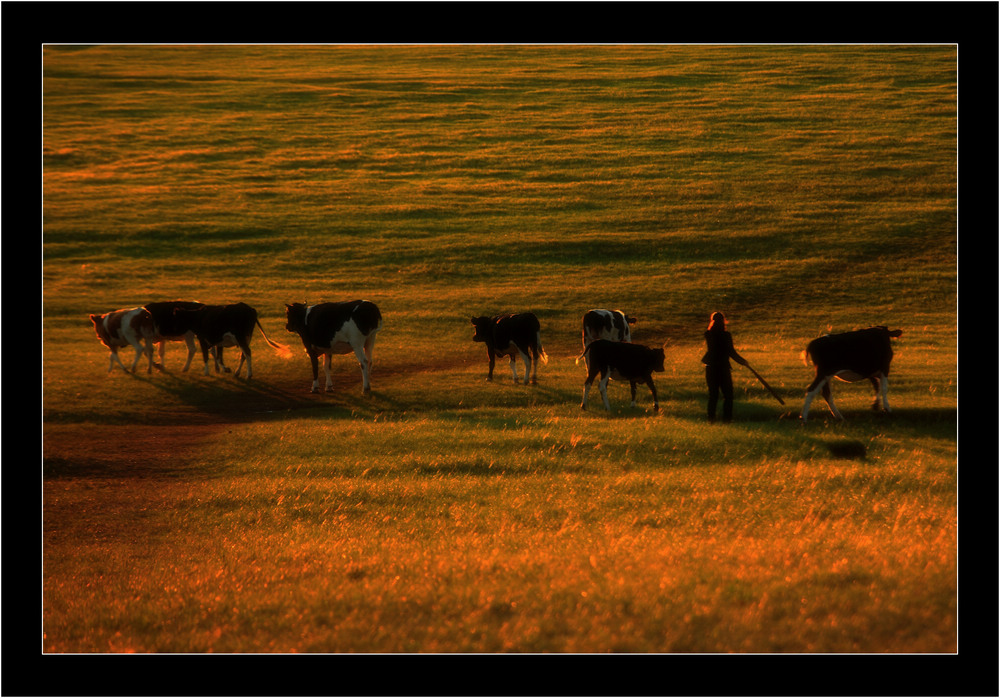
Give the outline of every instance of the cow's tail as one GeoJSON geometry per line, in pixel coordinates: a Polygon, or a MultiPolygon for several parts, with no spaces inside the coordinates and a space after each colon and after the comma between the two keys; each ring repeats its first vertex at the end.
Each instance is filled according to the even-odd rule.
{"type": "Polygon", "coordinates": [[[810,351],[812,344],[810,343],[800,354],[800,358],[802,359],[804,364],[808,367],[811,362],[811,351],[810,351]]]}
{"type": "Polygon", "coordinates": [[[537,348],[538,356],[542,360],[543,364],[548,364],[548,356],[541,344],[540,331],[536,333],[536,344],[537,348]]]}
{"type": "Polygon", "coordinates": [[[577,357],[575,363],[577,365],[579,365],[580,361],[585,358],[590,348],[590,345],[588,345],[580,356],[577,357]]]}
{"type": "Polygon", "coordinates": [[[290,347],[286,345],[278,343],[268,338],[263,328],[258,319],[257,318],[256,323],[260,330],[267,344],[274,348],[281,357],[286,359],[292,357],[292,351],[290,347]]]}

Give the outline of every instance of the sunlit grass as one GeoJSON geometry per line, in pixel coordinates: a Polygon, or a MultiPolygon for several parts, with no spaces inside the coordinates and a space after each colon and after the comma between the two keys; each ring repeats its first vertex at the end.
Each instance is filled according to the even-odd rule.
{"type": "Polygon", "coordinates": [[[128,568],[123,588],[76,592],[103,624],[79,629],[81,646],[106,651],[123,642],[138,651],[240,651],[248,634],[259,651],[817,651],[854,652],[890,645],[894,651],[941,651],[954,631],[954,470],[937,458],[898,459],[876,446],[868,461],[832,460],[813,436],[772,434],[784,455],[770,454],[753,431],[782,431],[770,425],[711,434],[688,423],[641,418],[588,424],[562,417],[511,419],[509,411],[476,410],[477,415],[400,418],[386,426],[360,419],[330,423],[295,419],[238,429],[203,456],[214,476],[158,495],[161,513],[146,524],[151,538],[108,559],[106,545],[89,546],[51,571],[58,580],[66,564],[109,574],[128,568]]]}

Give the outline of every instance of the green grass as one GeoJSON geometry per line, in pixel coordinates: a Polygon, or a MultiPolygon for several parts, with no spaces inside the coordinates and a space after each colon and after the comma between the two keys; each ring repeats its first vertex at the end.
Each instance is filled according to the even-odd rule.
{"type": "Polygon", "coordinates": [[[210,47],[97,46],[44,52],[44,647],[47,652],[954,652],[957,645],[956,53],[953,47],[670,46],[210,47]],[[283,360],[255,337],[253,381],[179,371],[184,349],[171,344],[164,373],[113,374],[86,315],[173,297],[256,306],[268,337],[286,343],[283,304],[365,297],[380,304],[386,323],[376,345],[372,397],[362,397],[354,358],[335,357],[334,393],[310,396],[311,373],[303,352],[283,360]],[[798,354],[818,334],[872,324],[900,326],[890,390],[891,415],[872,413],[868,386],[835,384],[842,424],[815,402],[808,426],[796,419],[810,374],[798,354]],[[656,375],[661,413],[641,386],[632,410],[626,385],[612,384],[607,415],[596,390],[582,413],[579,322],[591,307],[617,307],[636,315],[635,342],[667,347],[666,372],[656,375]],[[549,360],[535,388],[511,384],[505,363],[487,384],[485,351],[471,342],[470,316],[524,310],[538,314],[549,360]],[[706,423],[701,335],[713,310],[727,313],[738,349],[786,400],[782,408],[739,366],[735,424],[706,423]]]}

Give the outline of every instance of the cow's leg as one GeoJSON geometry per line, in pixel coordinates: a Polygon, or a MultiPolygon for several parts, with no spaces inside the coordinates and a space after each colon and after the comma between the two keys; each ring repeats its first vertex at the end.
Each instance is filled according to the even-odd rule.
{"type": "MultiPolygon", "coordinates": [[[[152,373],[154,362],[153,352],[154,350],[154,342],[152,338],[148,338],[145,348],[145,351],[148,355],[148,362],[147,373],[152,373]]],[[[162,349],[162,343],[161,346],[162,349]]]]}
{"type": "Polygon", "coordinates": [[[159,341],[158,344],[158,350],[159,364],[161,367],[164,365],[165,347],[166,341],[159,341]]]}
{"type": "Polygon", "coordinates": [[[875,376],[871,376],[869,380],[873,388],[874,393],[874,397],[872,405],[872,410],[877,411],[880,406],[880,402],[881,390],[879,378],[880,374],[875,376]]]}
{"type": "Polygon", "coordinates": [[[610,412],[610,405],[607,393],[607,387],[610,377],[610,371],[608,372],[603,372],[599,383],[599,387],[606,411],[610,412]]]}
{"type": "Polygon", "coordinates": [[[220,345],[210,348],[210,352],[212,353],[215,363],[215,367],[216,373],[220,372],[220,366],[223,373],[229,373],[233,371],[224,364],[223,353],[223,347],[220,343],[220,345]]]}
{"type": "Polygon", "coordinates": [[[319,394],[318,367],[318,358],[316,350],[310,347],[307,347],[307,352],[310,359],[314,380],[311,389],[311,393],[315,394],[319,394]]]}
{"type": "Polygon", "coordinates": [[[586,409],[589,392],[590,389],[598,372],[597,370],[593,370],[588,367],[588,375],[586,380],[585,380],[583,392],[583,397],[581,405],[581,409],[586,409]]]}
{"type": "Polygon", "coordinates": [[[326,352],[324,356],[324,363],[323,363],[325,379],[324,392],[332,392],[333,387],[332,378],[332,351],[330,352],[326,352]]]}
{"type": "Polygon", "coordinates": [[[489,370],[487,379],[487,382],[492,382],[496,356],[494,351],[489,347],[487,348],[489,360],[489,370]]]}
{"type": "Polygon", "coordinates": [[[823,384],[822,391],[821,391],[824,399],[828,405],[834,417],[839,421],[843,421],[843,416],[836,407],[833,399],[829,381],[823,384]]]}
{"type": "MultiPolygon", "coordinates": [[[[240,360],[234,374],[237,378],[245,361],[247,368],[247,380],[252,379],[252,357],[250,343],[252,335],[248,334],[246,337],[232,336],[232,339],[241,352],[240,360]]],[[[222,346],[221,344],[216,347],[221,353],[222,346]]]]}
{"type": "Polygon", "coordinates": [[[250,345],[252,337],[252,331],[248,334],[244,342],[239,345],[246,358],[247,366],[247,378],[248,380],[252,378],[252,350],[250,345]]]}
{"type": "Polygon", "coordinates": [[[828,383],[829,377],[817,375],[808,387],[803,408],[800,416],[803,422],[807,422],[808,414],[811,403],[814,399],[828,383]]]}
{"type": "MultiPolygon", "coordinates": [[[[187,372],[191,364],[196,351],[195,342],[193,333],[187,333],[184,337],[185,344],[188,352],[186,362],[181,372],[187,372]]],[[[161,346],[161,364],[163,360],[162,345],[161,346]]]]}
{"type": "Polygon", "coordinates": [[[116,362],[120,365],[123,370],[127,372],[128,370],[121,360],[118,354],[118,347],[110,348],[109,367],[108,373],[111,373],[116,362]]]}
{"type": "Polygon", "coordinates": [[[515,384],[519,383],[519,380],[516,369],[516,355],[512,353],[509,356],[509,365],[512,372],[513,377],[513,381],[515,384]]]}
{"type": "Polygon", "coordinates": [[[636,396],[636,382],[634,381],[630,381],[631,401],[630,407],[637,407],[636,396]]]}
{"type": "MultiPolygon", "coordinates": [[[[524,384],[529,385],[529,377],[532,372],[533,362],[530,353],[518,346],[518,351],[525,367],[524,384]]],[[[516,371],[515,369],[515,382],[517,382],[516,371]]],[[[530,379],[530,382],[537,382],[533,379],[530,379]]],[[[512,366],[513,364],[513,354],[512,356],[512,366]]]]}
{"type": "MultiPolygon", "coordinates": [[[[887,375],[883,373],[879,373],[878,375],[881,392],[881,400],[883,408],[888,413],[892,413],[888,402],[888,379],[887,375]]],[[[877,408],[878,402],[878,395],[876,395],[875,407],[877,408]]]]}
{"type": "Polygon", "coordinates": [[[210,348],[207,341],[199,337],[198,340],[202,353],[203,360],[204,364],[204,369],[203,374],[207,376],[209,373],[209,352],[210,348]]]}
{"type": "Polygon", "coordinates": [[[370,380],[370,363],[367,356],[364,351],[364,345],[354,347],[355,354],[358,360],[362,370],[363,386],[363,395],[368,395],[371,393],[370,380]]]}
{"type": "Polygon", "coordinates": [[[131,366],[131,372],[135,372],[138,364],[143,355],[146,353],[148,348],[150,364],[150,371],[151,373],[152,357],[152,347],[148,345],[145,347],[139,339],[134,342],[129,342],[135,350],[136,354],[131,366]]]}
{"type": "MultiPolygon", "coordinates": [[[[231,369],[225,366],[223,358],[223,354],[224,342],[233,337],[230,334],[228,337],[224,335],[220,344],[208,346],[207,352],[212,356],[215,372],[219,373],[221,367],[221,372],[228,373],[232,373],[231,369]]],[[[206,362],[208,361],[206,354],[204,357],[206,362]]]]}
{"type": "Polygon", "coordinates": [[[531,382],[532,385],[537,385],[537,371],[539,360],[538,344],[537,343],[529,347],[532,361],[531,382]]]}
{"type": "Polygon", "coordinates": [[[374,331],[366,337],[364,344],[364,353],[367,358],[370,372],[373,362],[373,351],[376,339],[376,332],[374,331]]]}
{"type": "Polygon", "coordinates": [[[659,410],[657,393],[655,387],[652,377],[650,376],[646,382],[651,391],[653,399],[654,405],[654,412],[659,410]]]}

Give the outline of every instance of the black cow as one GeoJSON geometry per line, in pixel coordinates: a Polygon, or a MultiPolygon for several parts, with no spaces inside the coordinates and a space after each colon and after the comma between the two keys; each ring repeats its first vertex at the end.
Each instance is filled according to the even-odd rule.
{"type": "Polygon", "coordinates": [[[221,355],[221,348],[229,346],[238,346],[241,351],[241,357],[234,375],[238,376],[245,360],[247,367],[247,379],[252,379],[252,361],[250,343],[255,325],[259,327],[266,343],[283,355],[288,353],[288,348],[269,339],[259,322],[256,310],[247,304],[241,302],[228,305],[204,305],[200,308],[194,309],[178,308],[174,310],[175,322],[169,331],[174,332],[193,332],[200,343],[205,364],[204,375],[209,373],[208,355],[210,349],[215,348],[221,355]]]}
{"type": "Polygon", "coordinates": [[[835,418],[841,421],[843,417],[834,404],[830,391],[829,380],[834,377],[847,382],[852,382],[869,379],[875,391],[875,398],[872,408],[878,410],[880,398],[886,412],[891,412],[887,398],[890,363],[893,356],[890,338],[901,336],[902,330],[889,330],[885,325],[836,334],[825,335],[811,341],[803,353],[807,363],[810,356],[815,366],[816,376],[808,388],[801,416],[803,422],[807,421],[809,407],[816,395],[821,392],[835,418]]]}
{"type": "Polygon", "coordinates": [[[630,326],[636,323],[637,319],[629,316],[619,310],[593,309],[584,314],[582,322],[582,334],[584,350],[593,341],[597,339],[604,339],[622,342],[631,342],[631,330],[630,326]]]}
{"type": "Polygon", "coordinates": [[[379,309],[373,302],[362,300],[339,303],[325,303],[309,306],[303,303],[286,304],[286,329],[290,332],[299,334],[311,362],[314,379],[311,392],[318,393],[318,355],[326,355],[324,366],[326,378],[325,390],[330,391],[333,387],[330,369],[333,354],[347,354],[353,351],[361,366],[363,382],[363,394],[370,394],[370,372],[372,364],[372,354],[377,332],[382,328],[382,317],[379,309]]]}
{"type": "MultiPolygon", "coordinates": [[[[164,364],[165,345],[166,341],[184,341],[188,350],[187,358],[182,371],[187,372],[196,352],[195,333],[189,329],[180,329],[178,320],[174,314],[174,309],[195,310],[205,307],[203,303],[192,301],[166,301],[149,303],[143,306],[152,317],[155,332],[153,341],[159,345],[159,367],[164,364]]],[[[229,372],[222,362],[221,352],[212,347],[211,352],[216,355],[217,371],[220,363],[224,371],[229,372]]]]}
{"type": "Polygon", "coordinates": [[[474,327],[473,341],[485,343],[489,359],[489,369],[487,381],[492,381],[496,357],[508,355],[514,383],[519,382],[515,364],[516,358],[519,354],[525,366],[524,383],[529,383],[536,384],[538,363],[540,358],[544,364],[548,362],[548,357],[542,346],[540,335],[540,323],[533,313],[527,313],[472,317],[471,322],[474,327]]]}
{"type": "Polygon", "coordinates": [[[648,385],[653,396],[654,410],[658,411],[658,401],[652,373],[664,371],[665,352],[662,348],[654,349],[636,344],[599,339],[593,341],[577,360],[586,359],[589,373],[584,384],[583,397],[581,408],[586,409],[589,390],[597,374],[601,375],[599,387],[606,410],[611,411],[607,393],[607,386],[609,379],[629,381],[631,390],[631,406],[636,407],[636,383],[641,381],[648,385]]]}

